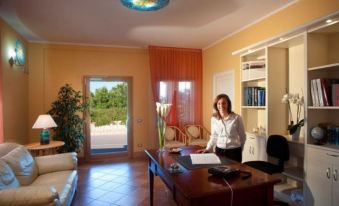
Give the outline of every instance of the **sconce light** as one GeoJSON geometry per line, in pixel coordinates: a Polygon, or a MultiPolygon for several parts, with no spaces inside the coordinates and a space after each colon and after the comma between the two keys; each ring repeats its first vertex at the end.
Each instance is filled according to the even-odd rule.
{"type": "Polygon", "coordinates": [[[15,46],[14,51],[12,51],[10,55],[9,63],[12,67],[14,65],[21,66],[25,65],[26,57],[25,47],[24,46],[21,40],[17,39],[16,42],[15,46]]]}

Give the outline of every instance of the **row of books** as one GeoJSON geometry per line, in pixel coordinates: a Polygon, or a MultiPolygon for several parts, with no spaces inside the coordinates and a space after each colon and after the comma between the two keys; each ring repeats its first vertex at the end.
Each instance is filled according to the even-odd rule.
{"type": "Polygon", "coordinates": [[[261,87],[245,87],[244,90],[244,106],[265,106],[266,92],[265,88],[261,87]]]}
{"type": "Polygon", "coordinates": [[[313,106],[339,106],[339,79],[322,78],[318,78],[316,79],[312,79],[311,82],[310,86],[311,90],[311,94],[313,106]]]}

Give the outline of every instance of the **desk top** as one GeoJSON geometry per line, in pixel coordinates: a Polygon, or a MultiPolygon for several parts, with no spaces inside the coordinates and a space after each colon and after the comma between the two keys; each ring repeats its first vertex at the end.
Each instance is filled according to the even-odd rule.
{"type": "Polygon", "coordinates": [[[50,141],[50,143],[45,145],[41,145],[40,142],[32,143],[25,145],[25,147],[29,150],[41,150],[53,148],[59,147],[64,145],[65,143],[62,141],[50,141]]]}
{"type": "MultiPolygon", "coordinates": [[[[179,155],[184,156],[194,152],[200,147],[189,146],[187,147],[182,147],[183,149],[180,154],[170,154],[168,149],[160,154],[157,150],[145,150],[145,152],[150,159],[157,165],[157,171],[163,174],[158,174],[169,181],[187,197],[192,198],[201,197],[207,194],[219,194],[223,192],[229,193],[231,191],[222,178],[215,177],[210,175],[207,168],[188,170],[181,166],[182,173],[176,174],[171,174],[168,169],[172,163],[176,162],[175,158],[179,155]]],[[[280,179],[240,163],[232,161],[228,166],[232,168],[240,169],[242,171],[247,171],[252,173],[252,177],[245,179],[241,179],[241,177],[235,177],[227,181],[229,183],[234,191],[247,191],[250,189],[259,188],[268,185],[272,186],[280,181],[280,179]]]]}

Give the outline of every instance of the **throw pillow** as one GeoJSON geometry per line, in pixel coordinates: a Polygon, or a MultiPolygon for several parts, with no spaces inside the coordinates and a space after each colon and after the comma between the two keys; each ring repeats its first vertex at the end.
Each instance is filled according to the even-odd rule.
{"type": "Polygon", "coordinates": [[[5,189],[13,188],[17,188],[20,187],[20,184],[15,176],[15,175],[13,171],[10,167],[5,161],[0,159],[0,190],[5,189]]]}
{"type": "Polygon", "coordinates": [[[6,155],[1,158],[8,163],[12,169],[20,183],[20,184],[24,186],[29,185],[35,180],[38,175],[38,169],[36,164],[33,158],[26,148],[22,146],[19,146],[10,152],[6,155]]]}

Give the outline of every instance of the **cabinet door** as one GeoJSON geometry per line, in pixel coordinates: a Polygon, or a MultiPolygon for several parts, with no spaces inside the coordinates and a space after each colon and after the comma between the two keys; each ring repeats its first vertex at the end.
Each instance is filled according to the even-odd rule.
{"type": "Polygon", "coordinates": [[[262,136],[257,136],[256,139],[256,141],[254,145],[254,152],[253,152],[255,160],[266,161],[267,158],[265,157],[267,156],[266,149],[266,138],[262,136]]]}
{"type": "Polygon", "coordinates": [[[242,154],[242,162],[254,161],[255,159],[253,153],[254,153],[254,149],[255,141],[256,137],[255,136],[251,134],[247,134],[246,136],[246,140],[244,146],[242,154]]]}
{"type": "Polygon", "coordinates": [[[327,161],[325,152],[317,149],[309,148],[308,151],[308,158],[306,178],[307,188],[307,204],[305,205],[320,206],[331,205],[332,188],[332,165],[327,161]]]}
{"type": "Polygon", "coordinates": [[[332,184],[332,206],[339,206],[339,181],[338,177],[339,167],[339,163],[333,165],[332,175],[333,179],[332,184]]]}

